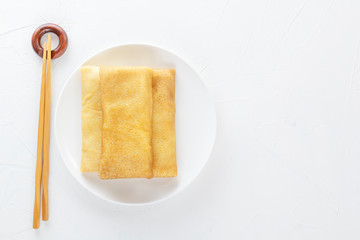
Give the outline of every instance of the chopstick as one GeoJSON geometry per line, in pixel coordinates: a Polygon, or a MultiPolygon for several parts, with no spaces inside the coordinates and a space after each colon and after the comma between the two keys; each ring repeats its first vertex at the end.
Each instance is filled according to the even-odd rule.
{"type": "Polygon", "coordinates": [[[35,229],[39,228],[40,212],[40,205],[41,183],[42,165],[42,161],[44,130],[44,121],[45,99],[45,92],[46,70],[46,43],[44,43],[43,59],[41,85],[40,99],[39,116],[38,136],[37,153],[36,169],[35,180],[35,200],[34,204],[33,223],[33,228],[35,229]]]}
{"type": "Polygon", "coordinates": [[[48,38],[48,42],[44,43],[42,72],[41,85],[40,99],[39,116],[38,137],[37,154],[36,169],[35,180],[35,196],[33,220],[33,228],[35,229],[39,228],[40,222],[41,189],[41,183],[43,184],[42,193],[42,219],[47,222],[48,218],[48,187],[49,165],[49,150],[50,132],[50,128],[51,84],[51,37],[49,33],[48,38]]]}
{"type": "Polygon", "coordinates": [[[49,33],[48,38],[48,44],[46,70],[46,75],[45,98],[45,114],[44,121],[45,119],[44,134],[44,144],[43,167],[43,171],[42,178],[43,186],[42,199],[43,203],[42,208],[42,220],[47,221],[48,219],[48,186],[49,164],[49,152],[50,130],[50,117],[51,95],[51,36],[49,33]]]}

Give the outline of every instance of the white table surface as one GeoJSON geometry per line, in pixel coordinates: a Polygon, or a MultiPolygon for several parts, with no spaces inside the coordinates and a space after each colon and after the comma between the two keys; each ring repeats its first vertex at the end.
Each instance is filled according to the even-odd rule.
{"type": "Polygon", "coordinates": [[[360,0],[301,0],[157,1],[117,1],[3,1],[0,10],[0,154],[0,239],[190,239],[313,240],[360,239],[360,0]],[[41,59],[34,53],[30,44],[31,36],[36,27],[47,22],[57,23],[67,31],[70,42],[66,54],[53,62],[52,107],[53,111],[61,88],[73,70],[87,57],[99,50],[118,43],[143,42],[158,45],[176,52],[187,60],[201,73],[215,101],[218,120],[218,132],[213,154],[199,177],[184,191],[165,202],[145,207],[121,207],[104,202],[83,189],[70,174],[59,155],[52,129],[49,197],[50,201],[50,221],[42,222],[39,230],[32,230],[32,216],[34,196],[34,180],[41,68],[41,59]]]}

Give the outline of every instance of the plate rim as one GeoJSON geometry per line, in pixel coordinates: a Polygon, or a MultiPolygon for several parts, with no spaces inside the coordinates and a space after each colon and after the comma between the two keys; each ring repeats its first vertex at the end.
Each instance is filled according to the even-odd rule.
{"type": "Polygon", "coordinates": [[[56,103],[54,118],[54,133],[55,137],[56,145],[60,154],[62,161],[72,176],[82,187],[95,196],[105,201],[116,205],[137,207],[135,206],[146,206],[156,204],[162,202],[171,198],[185,189],[200,175],[211,156],[213,151],[217,135],[217,117],[215,103],[213,97],[210,93],[208,86],[198,71],[186,60],[181,56],[173,51],[167,49],[153,44],[138,42],[130,42],[128,43],[114,44],[99,50],[87,57],[73,70],[64,83],[59,93],[56,103]],[[69,164],[65,160],[63,152],[60,147],[60,144],[58,139],[57,128],[58,110],[60,103],[61,98],[65,89],[73,75],[79,70],[84,63],[88,61],[95,56],[105,51],[109,50],[113,48],[121,47],[125,47],[128,46],[143,46],[150,47],[162,50],[176,56],[192,69],[196,75],[203,83],[208,94],[212,110],[214,117],[214,133],[212,143],[210,150],[206,159],[201,166],[197,174],[194,175],[183,187],[178,190],[173,192],[166,196],[157,200],[141,203],[128,203],[116,201],[105,197],[88,187],[81,181],[79,181],[73,172],[70,168],[69,164]]]}

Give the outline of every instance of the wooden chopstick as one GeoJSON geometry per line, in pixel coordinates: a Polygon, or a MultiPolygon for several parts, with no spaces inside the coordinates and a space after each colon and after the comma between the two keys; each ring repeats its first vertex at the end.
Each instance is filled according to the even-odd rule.
{"type": "Polygon", "coordinates": [[[50,112],[51,106],[51,36],[49,33],[48,37],[48,41],[47,48],[48,46],[47,54],[46,73],[45,96],[45,114],[44,119],[45,123],[44,130],[44,148],[43,153],[44,153],[43,157],[42,182],[43,186],[42,191],[43,189],[42,196],[42,220],[47,221],[48,219],[48,187],[49,165],[49,152],[50,130],[50,116],[51,110],[50,112]]]}
{"type": "Polygon", "coordinates": [[[33,221],[33,228],[35,229],[39,228],[40,222],[41,189],[41,182],[43,186],[42,191],[42,218],[44,221],[48,220],[48,187],[49,165],[49,152],[50,130],[51,96],[51,36],[49,33],[48,38],[48,42],[44,44],[43,58],[42,75],[41,86],[40,101],[39,118],[38,137],[37,156],[35,180],[35,197],[33,221]]]}
{"type": "Polygon", "coordinates": [[[45,99],[45,92],[46,70],[46,43],[44,43],[43,59],[41,85],[40,99],[39,116],[38,136],[37,155],[36,167],[35,182],[35,200],[34,205],[33,224],[33,228],[35,229],[39,228],[40,220],[40,207],[41,195],[40,197],[41,191],[41,182],[43,149],[44,131],[44,121],[45,99]]]}

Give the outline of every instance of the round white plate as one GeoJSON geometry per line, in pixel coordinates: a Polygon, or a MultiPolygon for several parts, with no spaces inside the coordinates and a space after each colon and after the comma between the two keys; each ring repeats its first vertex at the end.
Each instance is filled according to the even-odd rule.
{"type": "Polygon", "coordinates": [[[199,74],[185,61],[173,53],[158,47],[142,44],[128,44],[112,47],[97,53],[91,57],[75,70],[66,83],[59,97],[55,114],[55,134],[59,149],[65,164],[77,181],[83,186],[98,197],[114,203],[133,205],[154,203],[170,197],[184,189],[198,175],[210,156],[215,139],[216,131],[216,116],[214,104],[199,74]],[[96,173],[80,173],[82,135],[81,128],[81,86],[80,69],[82,65],[120,65],[147,66],[155,68],[176,68],[176,137],[178,176],[174,178],[152,179],[126,179],[104,180],[99,179],[96,173]]]}

